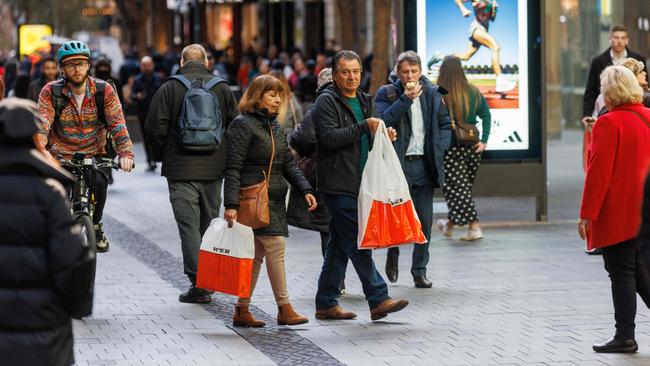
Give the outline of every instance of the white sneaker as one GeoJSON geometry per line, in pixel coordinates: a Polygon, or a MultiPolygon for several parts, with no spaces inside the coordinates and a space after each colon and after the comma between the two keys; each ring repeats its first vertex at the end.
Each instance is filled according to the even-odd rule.
{"type": "Polygon", "coordinates": [[[449,238],[452,237],[453,233],[453,228],[448,225],[449,224],[449,220],[445,219],[438,219],[436,223],[436,227],[442,232],[444,236],[449,238]]]}
{"type": "Polygon", "coordinates": [[[462,241],[473,241],[478,240],[483,238],[481,228],[474,230],[469,229],[467,233],[459,238],[462,241]]]}
{"type": "Polygon", "coordinates": [[[516,82],[508,79],[502,74],[503,75],[499,75],[496,79],[496,86],[495,91],[498,93],[505,93],[512,90],[516,87],[516,82]]]}

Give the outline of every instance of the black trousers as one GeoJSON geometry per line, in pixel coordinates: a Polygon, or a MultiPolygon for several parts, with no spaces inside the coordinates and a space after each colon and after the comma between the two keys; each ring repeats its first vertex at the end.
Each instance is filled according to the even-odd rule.
{"type": "Polygon", "coordinates": [[[151,148],[152,145],[147,134],[145,130],[146,114],[142,115],[139,115],[138,118],[141,130],[143,141],[146,158],[149,165],[156,164],[156,162],[153,154],[151,148]]]}
{"type": "Polygon", "coordinates": [[[95,180],[94,185],[95,191],[94,191],[96,203],[94,212],[93,217],[93,223],[96,225],[100,223],[103,215],[103,211],[106,203],[107,198],[108,182],[108,174],[110,174],[110,169],[104,169],[95,175],[95,180]]]}
{"type": "Polygon", "coordinates": [[[648,259],[646,250],[637,239],[632,239],[607,247],[603,248],[603,258],[605,267],[610,277],[616,324],[616,337],[623,339],[635,339],[636,294],[638,293],[646,305],[650,308],[650,273],[647,265],[648,259]]]}

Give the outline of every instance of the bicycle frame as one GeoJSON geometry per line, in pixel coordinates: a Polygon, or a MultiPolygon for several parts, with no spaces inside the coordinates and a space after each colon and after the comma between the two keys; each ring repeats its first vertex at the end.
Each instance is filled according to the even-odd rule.
{"type": "Polygon", "coordinates": [[[71,210],[74,217],[84,214],[92,218],[95,210],[96,199],[94,194],[95,176],[99,173],[101,168],[107,167],[116,168],[116,164],[110,159],[101,159],[103,162],[97,163],[95,158],[92,157],[86,158],[84,153],[75,153],[73,157],[70,161],[61,161],[62,165],[72,173],[75,178],[75,183],[73,188],[70,192],[69,198],[71,203],[71,210]]]}

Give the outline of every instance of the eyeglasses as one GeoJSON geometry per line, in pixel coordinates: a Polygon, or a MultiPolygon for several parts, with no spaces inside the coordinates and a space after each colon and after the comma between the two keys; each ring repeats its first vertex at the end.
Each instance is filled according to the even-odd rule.
{"type": "Polygon", "coordinates": [[[89,63],[87,62],[81,62],[77,63],[68,63],[64,65],[63,66],[64,69],[68,71],[70,71],[76,69],[83,69],[89,66],[89,63]]]}

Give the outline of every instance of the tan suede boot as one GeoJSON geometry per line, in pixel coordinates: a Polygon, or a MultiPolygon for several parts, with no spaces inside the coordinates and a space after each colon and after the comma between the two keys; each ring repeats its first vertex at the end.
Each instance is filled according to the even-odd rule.
{"type": "Polygon", "coordinates": [[[250,314],[248,305],[241,304],[237,304],[235,308],[235,313],[233,317],[233,326],[238,327],[261,327],[265,326],[265,322],[260,320],[255,319],[251,312],[250,314]]]}
{"type": "Polygon", "coordinates": [[[293,308],[291,304],[286,304],[278,307],[279,308],[277,319],[278,325],[297,325],[307,323],[309,319],[297,313],[293,308]]]}

